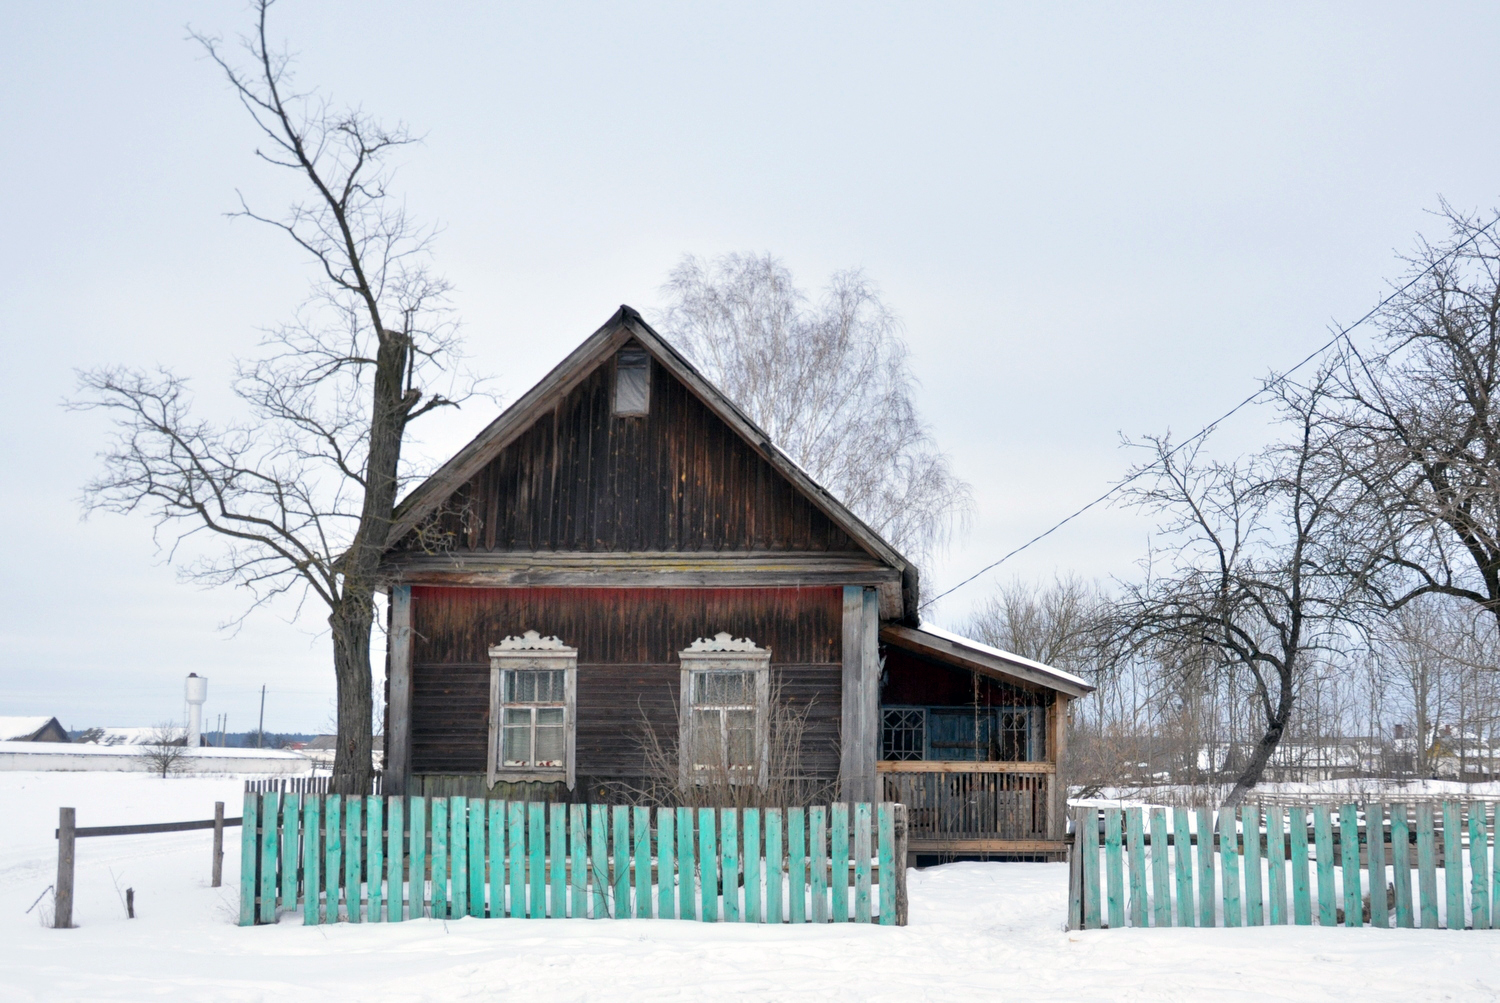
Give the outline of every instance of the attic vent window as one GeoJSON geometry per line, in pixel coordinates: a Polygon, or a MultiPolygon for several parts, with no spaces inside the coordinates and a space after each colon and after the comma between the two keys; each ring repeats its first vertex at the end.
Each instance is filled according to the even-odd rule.
{"type": "Polygon", "coordinates": [[[650,383],[649,357],[643,348],[628,347],[621,350],[616,357],[616,377],[614,411],[615,416],[643,416],[648,414],[650,383]]]}

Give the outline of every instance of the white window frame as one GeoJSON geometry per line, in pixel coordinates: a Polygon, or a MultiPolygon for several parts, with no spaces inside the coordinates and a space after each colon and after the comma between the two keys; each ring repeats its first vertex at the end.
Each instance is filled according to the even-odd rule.
{"type": "Polygon", "coordinates": [[[537,631],[529,630],[519,637],[508,636],[489,648],[490,664],[490,713],[488,733],[487,772],[488,786],[492,787],[498,782],[565,782],[570,790],[576,786],[576,719],[577,649],[565,645],[556,637],[541,637],[537,631]],[[503,714],[507,706],[539,706],[534,703],[508,705],[504,702],[503,676],[505,672],[524,669],[559,670],[564,672],[564,703],[565,767],[521,768],[505,766],[500,762],[503,714]]]}
{"type": "Polygon", "coordinates": [[[679,781],[682,786],[708,783],[713,779],[697,771],[692,762],[693,676],[712,671],[751,672],[754,678],[756,763],[753,776],[731,777],[731,783],[752,783],[764,787],[768,780],[770,667],[771,651],[757,646],[747,638],[736,640],[727,632],[720,632],[711,639],[699,638],[679,654],[681,664],[679,710],[679,781]]]}

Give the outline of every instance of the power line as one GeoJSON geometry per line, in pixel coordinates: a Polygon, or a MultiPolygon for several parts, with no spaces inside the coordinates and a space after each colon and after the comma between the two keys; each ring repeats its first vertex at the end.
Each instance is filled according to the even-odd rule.
{"type": "Polygon", "coordinates": [[[1304,366],[1327,351],[1377,314],[1391,301],[1403,294],[1420,280],[1430,268],[1454,256],[1500,222],[1500,214],[1494,219],[1451,250],[1437,263],[1413,276],[1408,282],[1385,297],[1356,321],[1335,333],[1333,337],[1293,366],[1266,383],[1259,389],[1156,460],[1115,484],[1102,494],[1027,541],[945,591],[920,604],[918,610],[923,609],[981,577],[1108,499],[1119,491],[1192,443],[1206,436],[1220,424],[1282,383],[1304,366]]]}

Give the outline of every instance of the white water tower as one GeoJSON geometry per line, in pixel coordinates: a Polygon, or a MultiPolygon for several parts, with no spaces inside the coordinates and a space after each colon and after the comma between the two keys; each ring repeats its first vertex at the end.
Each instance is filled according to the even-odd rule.
{"type": "Polygon", "coordinates": [[[188,707],[188,725],[186,743],[187,748],[197,748],[201,743],[202,708],[206,700],[207,679],[191,672],[186,680],[185,694],[188,707]]]}

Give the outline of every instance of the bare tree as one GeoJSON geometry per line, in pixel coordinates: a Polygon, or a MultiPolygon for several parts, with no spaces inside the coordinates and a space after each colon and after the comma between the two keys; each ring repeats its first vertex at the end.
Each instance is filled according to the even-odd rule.
{"type": "Polygon", "coordinates": [[[1157,538],[1161,549],[1142,582],[1127,585],[1115,613],[1116,657],[1144,654],[1160,661],[1192,665],[1205,658],[1251,686],[1261,733],[1224,805],[1238,805],[1256,784],[1291,723],[1300,685],[1316,666],[1320,651],[1337,650],[1348,644],[1352,600],[1350,579],[1334,570],[1341,565],[1334,547],[1339,506],[1352,476],[1337,442],[1320,426],[1318,406],[1325,391],[1324,379],[1308,392],[1278,384],[1278,399],[1295,434],[1289,441],[1242,463],[1209,462],[1201,444],[1178,452],[1165,437],[1145,440],[1154,454],[1145,485],[1130,491],[1133,503],[1163,518],[1157,538]]]}
{"type": "Polygon", "coordinates": [[[294,83],[291,59],[267,43],[267,17],[274,0],[257,0],[255,30],[242,41],[246,64],[236,63],[219,39],[194,33],[260,131],[260,159],[299,178],[304,195],[280,215],[263,215],[242,200],[238,214],[283,232],[314,267],[314,293],[294,320],[267,333],[259,357],[240,363],[233,389],[249,414],[239,422],[215,424],[195,416],[185,380],[167,370],[100,369],[82,373],[76,409],[104,409],[117,428],[103,459],[105,473],[85,488],[89,510],[146,513],[171,541],[171,556],[190,538],[216,538],[178,565],[186,579],[207,585],[234,584],[251,590],[254,606],[287,592],[314,597],[328,608],[337,689],[339,738],[334,770],[334,789],[355,794],[370,787],[372,711],[370,641],[379,571],[398,490],[408,472],[402,462],[402,443],[413,419],[464,396],[433,391],[438,380],[452,388],[456,332],[445,311],[446,284],[427,270],[430,231],[415,225],[390,193],[391,158],[414,141],[404,127],[386,128],[358,109],[341,109],[294,83]]]}
{"type": "Polygon", "coordinates": [[[1395,609],[1424,594],[1447,595],[1476,605],[1500,620],[1500,241],[1492,227],[1444,203],[1442,209],[1450,233],[1436,245],[1423,240],[1407,259],[1408,279],[1379,315],[1384,337],[1376,353],[1361,353],[1350,343],[1344,354],[1339,395],[1325,417],[1345,428],[1362,487],[1344,518],[1358,563],[1352,568],[1386,609],[1395,609]]]}
{"type": "Polygon", "coordinates": [[[154,727],[137,753],[149,766],[152,771],[159,773],[164,780],[169,774],[180,771],[186,754],[185,730],[163,722],[154,727]]]}
{"type": "Polygon", "coordinates": [[[977,607],[967,626],[968,633],[985,643],[1040,662],[1077,673],[1090,673],[1094,666],[1105,599],[1097,587],[1075,576],[1066,576],[1044,586],[1017,579],[1000,587],[977,607]]]}
{"type": "Polygon", "coordinates": [[[664,289],[670,301],[659,319],[665,332],[782,449],[875,530],[922,567],[966,519],[971,507],[970,487],[953,473],[948,457],[936,448],[913,400],[915,386],[897,321],[871,284],[858,270],[834,274],[820,302],[811,304],[786,267],[775,257],[729,254],[709,263],[688,255],[674,268],[664,289]]]}

